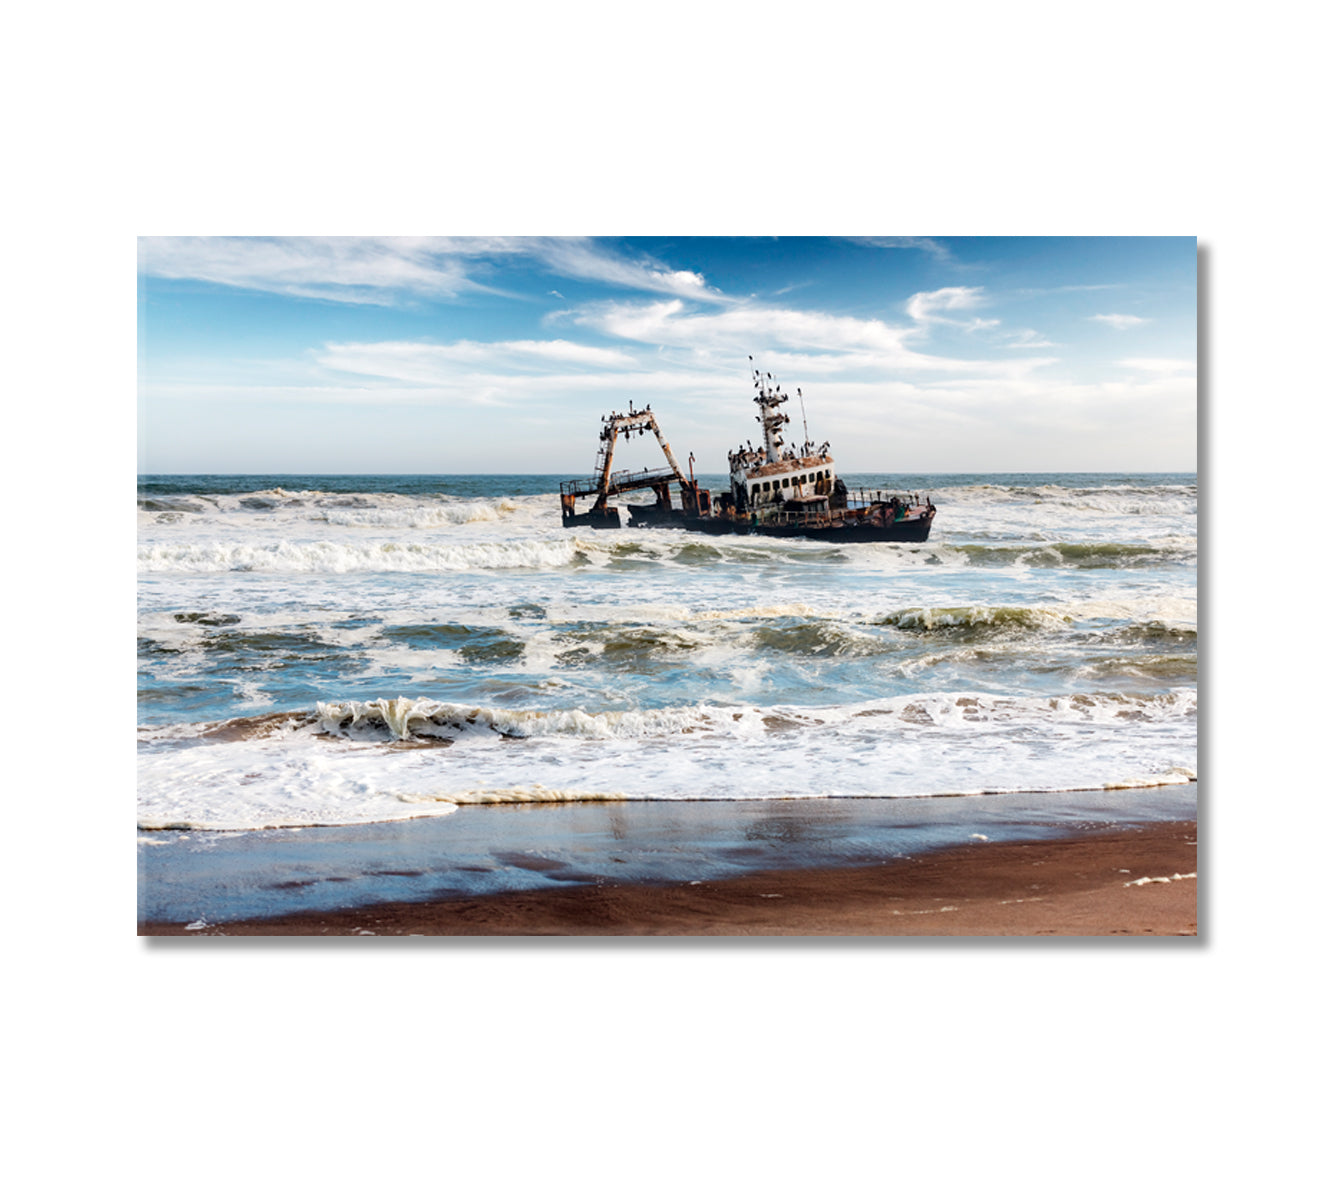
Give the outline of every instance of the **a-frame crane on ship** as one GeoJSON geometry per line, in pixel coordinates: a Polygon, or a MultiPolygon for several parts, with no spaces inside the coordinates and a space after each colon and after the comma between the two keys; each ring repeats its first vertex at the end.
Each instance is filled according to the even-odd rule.
{"type": "Polygon", "coordinates": [[[671,521],[672,507],[670,489],[673,483],[679,486],[683,507],[693,515],[709,513],[709,492],[699,489],[681,470],[649,407],[637,412],[632,405],[628,414],[614,413],[604,418],[593,477],[563,482],[560,487],[562,520],[564,526],[581,525],[618,528],[621,524],[619,509],[608,505],[608,497],[644,489],[652,490],[658,499],[652,506],[631,505],[637,521],[652,523],[656,513],[671,521]],[[661,447],[669,469],[613,472],[612,465],[617,439],[652,432],[661,447]],[[576,499],[595,496],[592,507],[582,515],[576,512],[576,499]]]}
{"type": "Polygon", "coordinates": [[[604,416],[594,474],[559,486],[563,525],[620,528],[620,511],[607,500],[622,493],[648,489],[657,497],[652,504],[628,504],[631,526],[670,526],[704,534],[752,534],[836,542],[926,542],[936,510],[929,496],[862,489],[853,494],[838,475],[828,442],[816,446],[805,432],[805,404],[799,388],[805,442],[799,447],[786,447],[781,431],[791,418],[780,410],[789,399],[771,375],[752,368],[760,424],[765,434],[762,448],[747,442],[728,454],[728,485],[713,505],[709,491],[698,486],[693,475],[687,480],[649,408],[604,416]],[[618,439],[652,432],[666,457],[667,469],[613,472],[612,465],[618,439]],[[576,500],[593,496],[592,508],[582,514],[576,511],[576,500]],[[671,489],[674,483],[680,494],[680,508],[673,508],[671,489]]]}

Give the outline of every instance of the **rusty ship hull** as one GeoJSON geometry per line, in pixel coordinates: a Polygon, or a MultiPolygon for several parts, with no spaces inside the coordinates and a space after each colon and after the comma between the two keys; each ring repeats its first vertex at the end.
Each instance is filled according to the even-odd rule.
{"type": "Polygon", "coordinates": [[[604,416],[594,475],[561,484],[562,522],[567,527],[620,528],[620,510],[607,501],[622,494],[652,491],[654,503],[627,503],[632,527],[676,527],[707,535],[749,535],[802,538],[839,543],[926,542],[936,511],[929,497],[860,491],[853,496],[838,476],[827,442],[817,448],[808,437],[799,448],[787,448],[783,432],[791,417],[781,409],[789,398],[769,376],[753,370],[763,441],[759,447],[748,442],[729,453],[728,487],[715,498],[691,477],[684,475],[649,408],[604,416]],[[611,470],[617,439],[653,434],[667,461],[666,468],[633,472],[611,470]],[[592,496],[592,507],[580,514],[576,500],[592,496]],[[672,488],[676,489],[679,503],[673,504],[672,488]]]}
{"type": "Polygon", "coordinates": [[[827,525],[793,524],[750,525],[746,523],[715,517],[701,518],[682,515],[680,526],[690,531],[714,535],[754,535],[770,537],[801,537],[819,541],[846,543],[882,543],[886,542],[921,543],[928,540],[934,515],[933,511],[917,516],[910,516],[885,525],[862,523],[857,519],[832,521],[827,525]]]}

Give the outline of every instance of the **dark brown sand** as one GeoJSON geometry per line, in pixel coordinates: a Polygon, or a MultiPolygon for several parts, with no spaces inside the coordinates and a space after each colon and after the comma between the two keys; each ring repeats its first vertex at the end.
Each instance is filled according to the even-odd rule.
{"type": "Polygon", "coordinates": [[[692,883],[579,885],[459,899],[373,905],[364,908],[223,923],[188,932],[183,924],[143,923],[138,933],[149,936],[463,935],[936,935],[1119,936],[1196,934],[1196,823],[1174,822],[1057,840],[1017,843],[979,843],[869,867],[765,871],[727,880],[692,883]]]}

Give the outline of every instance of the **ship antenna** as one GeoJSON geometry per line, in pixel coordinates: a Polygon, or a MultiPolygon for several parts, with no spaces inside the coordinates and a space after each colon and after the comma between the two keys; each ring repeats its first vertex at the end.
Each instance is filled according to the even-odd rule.
{"type": "Polygon", "coordinates": [[[803,433],[806,446],[808,449],[810,443],[803,398],[801,389],[797,388],[803,419],[803,433]]]}

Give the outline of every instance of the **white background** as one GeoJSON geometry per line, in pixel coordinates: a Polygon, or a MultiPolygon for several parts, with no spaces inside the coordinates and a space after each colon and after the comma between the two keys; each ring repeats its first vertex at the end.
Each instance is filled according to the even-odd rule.
{"type": "Polygon", "coordinates": [[[1295,656],[1325,616],[1323,523],[1314,496],[1328,424],[1328,211],[1325,65],[1313,7],[1279,2],[1255,11],[1186,4],[870,6],[519,4],[469,7],[268,3],[34,7],[6,17],[8,452],[9,819],[7,1060],[17,1195],[350,1195],[428,1188],[432,1194],[629,1196],[854,1194],[1103,1196],[1205,1189],[1302,1195],[1321,1108],[1305,1096],[1329,1064],[1321,979],[1326,771],[1314,758],[1329,661],[1295,656]],[[155,945],[134,936],[133,739],[135,236],[187,234],[1198,234],[1202,245],[1201,434],[1202,534],[1201,939],[1142,943],[448,941],[155,945]]]}

